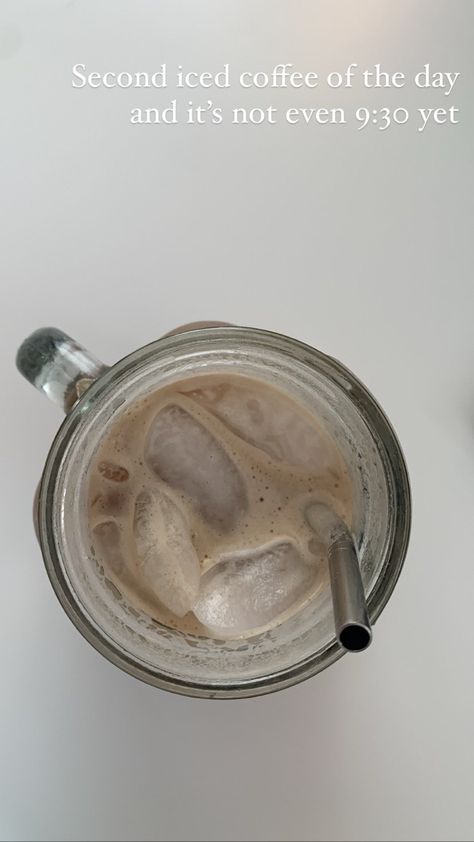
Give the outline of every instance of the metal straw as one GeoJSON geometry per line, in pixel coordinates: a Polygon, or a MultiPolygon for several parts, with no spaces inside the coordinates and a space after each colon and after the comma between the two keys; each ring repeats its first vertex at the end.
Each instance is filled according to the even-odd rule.
{"type": "Polygon", "coordinates": [[[328,546],[328,559],[336,634],[340,644],[346,651],[357,652],[366,649],[371,643],[372,635],[359,563],[353,538],[345,522],[329,507],[321,503],[312,503],[307,508],[305,514],[308,523],[328,546]]]}

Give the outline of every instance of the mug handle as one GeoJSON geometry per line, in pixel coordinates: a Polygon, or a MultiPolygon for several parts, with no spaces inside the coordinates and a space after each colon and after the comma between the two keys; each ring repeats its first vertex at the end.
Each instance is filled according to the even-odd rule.
{"type": "Polygon", "coordinates": [[[49,327],[38,329],[25,339],[18,350],[16,358],[16,365],[21,374],[33,385],[67,413],[75,404],[93,382],[108,368],[78,343],[59,329],[49,327]]]}

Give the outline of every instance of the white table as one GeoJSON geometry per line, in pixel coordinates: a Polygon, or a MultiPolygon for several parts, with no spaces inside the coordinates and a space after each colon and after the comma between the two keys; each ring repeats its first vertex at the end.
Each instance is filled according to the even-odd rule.
{"type": "Polygon", "coordinates": [[[474,574],[472,530],[474,426],[472,302],[472,4],[469,0],[326,2],[251,0],[27,2],[4,0],[0,9],[1,159],[4,167],[1,209],[2,363],[2,636],[0,831],[3,839],[68,840],[252,840],[473,839],[472,795],[474,764],[473,592],[474,574]],[[365,655],[346,657],[311,682],[274,696],[244,702],[212,703],[171,696],[139,683],[106,662],[80,637],[59,607],[46,577],[31,524],[31,498],[61,414],[23,382],[13,369],[14,348],[32,329],[48,323],[62,327],[109,363],[178,324],[202,318],[256,325],[296,336],[341,359],[363,379],[388,412],[404,447],[412,479],[414,510],[412,539],[402,579],[376,627],[374,645],[365,655]],[[239,71],[265,69],[286,61],[306,71],[344,69],[351,62],[413,73],[424,64],[463,74],[449,98],[438,91],[246,91],[188,92],[190,100],[213,99],[223,105],[337,105],[461,107],[459,126],[439,125],[419,134],[411,123],[384,131],[351,125],[133,126],[127,120],[131,107],[161,104],[172,92],[71,88],[71,67],[81,61],[92,71],[155,69],[161,62],[217,72],[227,62],[239,71]]]}

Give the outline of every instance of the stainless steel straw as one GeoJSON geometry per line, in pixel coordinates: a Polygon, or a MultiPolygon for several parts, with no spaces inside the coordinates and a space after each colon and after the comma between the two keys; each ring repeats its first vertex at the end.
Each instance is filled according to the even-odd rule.
{"type": "Polygon", "coordinates": [[[356,652],[364,650],[370,645],[372,638],[372,631],[369,619],[358,557],[353,538],[346,524],[331,508],[321,503],[312,503],[307,508],[305,514],[308,523],[328,546],[328,559],[336,634],[340,645],[347,651],[356,652]]]}

